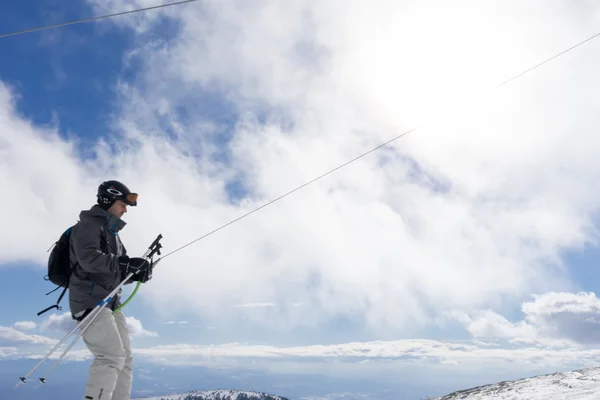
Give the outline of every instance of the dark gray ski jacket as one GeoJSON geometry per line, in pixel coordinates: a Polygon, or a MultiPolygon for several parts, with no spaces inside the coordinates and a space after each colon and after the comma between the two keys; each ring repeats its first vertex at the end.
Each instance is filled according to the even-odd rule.
{"type": "MultiPolygon", "coordinates": [[[[78,223],[73,226],[70,239],[70,259],[72,270],[69,286],[69,299],[70,311],[74,318],[80,317],[88,310],[93,308],[120,284],[123,278],[119,269],[118,256],[128,254],[119,237],[118,233],[127,223],[96,205],[90,209],[81,211],[78,223]]],[[[119,290],[110,303],[105,306],[113,310],[120,305],[120,297],[123,290],[119,290]]]]}

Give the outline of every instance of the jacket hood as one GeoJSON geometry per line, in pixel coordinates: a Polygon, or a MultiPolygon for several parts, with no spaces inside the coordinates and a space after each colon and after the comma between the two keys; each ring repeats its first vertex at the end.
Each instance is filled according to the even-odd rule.
{"type": "Polygon", "coordinates": [[[115,234],[124,228],[126,224],[126,222],[105,210],[97,205],[93,205],[89,210],[85,210],[81,211],[80,216],[80,220],[90,219],[97,219],[102,220],[104,224],[108,230],[115,234]]]}

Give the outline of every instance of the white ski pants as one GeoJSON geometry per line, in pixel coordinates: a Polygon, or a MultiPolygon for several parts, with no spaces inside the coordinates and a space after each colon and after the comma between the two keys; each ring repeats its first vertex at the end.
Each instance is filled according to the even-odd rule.
{"type": "Polygon", "coordinates": [[[129,333],[124,315],[119,311],[113,314],[112,310],[104,308],[82,336],[86,345],[93,355],[94,359],[89,372],[89,376],[85,391],[84,400],[130,400],[132,384],[132,359],[129,333]]]}

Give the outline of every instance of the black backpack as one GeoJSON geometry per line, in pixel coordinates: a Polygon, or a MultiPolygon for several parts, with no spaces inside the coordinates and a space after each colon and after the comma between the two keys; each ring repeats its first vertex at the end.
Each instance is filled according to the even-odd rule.
{"type": "MultiPolygon", "coordinates": [[[[47,271],[47,275],[43,278],[58,286],[53,290],[45,294],[46,296],[63,287],[64,288],[55,305],[53,305],[37,313],[38,316],[54,308],[58,310],[62,310],[62,307],[58,305],[61,301],[68,288],[73,268],[70,263],[70,237],[72,226],[63,232],[58,241],[54,244],[48,260],[47,271]]],[[[104,236],[104,229],[102,229],[102,247],[106,248],[106,239],[104,236]]]]}

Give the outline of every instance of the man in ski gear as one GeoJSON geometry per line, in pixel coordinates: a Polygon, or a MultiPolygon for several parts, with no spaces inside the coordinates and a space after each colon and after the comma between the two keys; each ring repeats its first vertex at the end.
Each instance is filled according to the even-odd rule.
{"type": "MultiPolygon", "coordinates": [[[[136,206],[138,194],[132,192],[121,182],[112,180],[104,182],[98,188],[97,203],[88,210],[81,211],[78,223],[72,227],[70,243],[70,261],[73,268],[69,284],[69,304],[72,317],[79,322],[101,301],[115,289],[130,272],[135,273],[126,284],[135,281],[147,282],[151,277],[151,267],[148,261],[142,258],[130,258],[117,233],[127,224],[120,218],[127,212],[127,206],[136,206]]],[[[120,304],[121,289],[99,314],[82,336],[87,347],[95,357],[90,369],[84,400],[130,400],[132,381],[132,359],[129,333],[124,315],[120,310],[113,312],[120,304]]]]}

